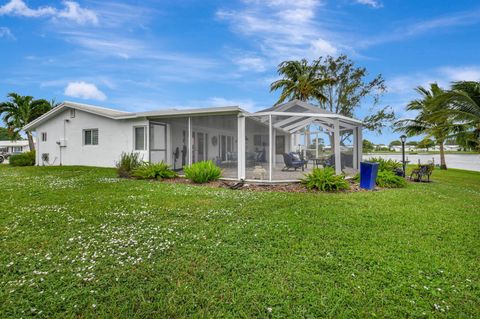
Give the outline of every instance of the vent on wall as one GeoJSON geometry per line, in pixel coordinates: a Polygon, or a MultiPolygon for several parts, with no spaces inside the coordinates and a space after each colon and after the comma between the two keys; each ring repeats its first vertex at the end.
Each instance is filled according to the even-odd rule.
{"type": "Polygon", "coordinates": [[[70,109],[70,118],[75,118],[75,109],[70,109]]]}

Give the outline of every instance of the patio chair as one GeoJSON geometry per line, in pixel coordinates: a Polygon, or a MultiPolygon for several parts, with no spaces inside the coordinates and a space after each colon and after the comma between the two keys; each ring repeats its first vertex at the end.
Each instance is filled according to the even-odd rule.
{"type": "Polygon", "coordinates": [[[422,182],[424,177],[427,177],[427,182],[430,182],[430,177],[433,172],[434,166],[434,164],[428,164],[424,165],[420,165],[416,168],[412,170],[410,177],[410,180],[416,180],[414,181],[421,182],[422,182]],[[412,178],[415,176],[417,177],[414,179],[412,178]]]}
{"type": "Polygon", "coordinates": [[[298,168],[302,168],[302,170],[304,169],[305,161],[300,159],[300,158],[295,157],[293,153],[284,153],[283,156],[285,167],[281,170],[283,171],[287,171],[291,168],[292,168],[296,171],[298,168]]]}

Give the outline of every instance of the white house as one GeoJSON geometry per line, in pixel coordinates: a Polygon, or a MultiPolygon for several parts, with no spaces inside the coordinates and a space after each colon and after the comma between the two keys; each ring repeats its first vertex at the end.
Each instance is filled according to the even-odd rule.
{"type": "Polygon", "coordinates": [[[24,130],[35,132],[37,147],[36,165],[79,165],[113,167],[119,159],[122,152],[138,152],[144,161],[157,162],[164,161],[180,172],[184,166],[203,160],[211,160],[221,167],[225,178],[270,181],[296,180],[313,167],[320,165],[332,165],[339,174],[346,168],[358,169],[362,153],[361,121],[326,111],[304,102],[296,100],[255,113],[250,113],[236,106],[179,110],[173,109],[132,113],[72,102],[65,102],[27,125],[24,130]],[[300,167],[290,161],[290,155],[296,160],[296,155],[290,152],[298,152],[305,164],[300,167]],[[318,145],[323,139],[330,142],[329,148],[318,145]]]}
{"type": "Polygon", "coordinates": [[[0,141],[0,151],[3,151],[7,153],[19,153],[28,152],[30,149],[29,145],[28,140],[23,140],[11,141],[7,140],[9,141],[0,141]]]}

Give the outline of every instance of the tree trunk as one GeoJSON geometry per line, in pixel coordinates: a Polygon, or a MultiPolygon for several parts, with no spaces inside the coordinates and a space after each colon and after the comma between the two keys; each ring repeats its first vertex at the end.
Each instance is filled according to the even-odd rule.
{"type": "Polygon", "coordinates": [[[26,132],[28,139],[30,151],[35,151],[35,145],[33,139],[32,133],[30,132],[26,132]]]}
{"type": "Polygon", "coordinates": [[[440,158],[440,169],[446,170],[447,168],[445,158],[444,145],[443,140],[440,144],[439,142],[440,158]]]}

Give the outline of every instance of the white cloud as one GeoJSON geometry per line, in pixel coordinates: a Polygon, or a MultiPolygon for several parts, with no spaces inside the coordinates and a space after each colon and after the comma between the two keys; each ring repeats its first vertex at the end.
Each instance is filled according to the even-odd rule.
{"type": "Polygon", "coordinates": [[[52,7],[48,6],[41,7],[34,9],[29,8],[23,0],[11,0],[11,1],[0,7],[0,15],[12,15],[30,17],[52,16],[56,13],[56,9],[52,7]]]}
{"type": "Polygon", "coordinates": [[[255,102],[249,99],[228,99],[221,97],[212,97],[202,102],[197,102],[194,104],[203,104],[207,106],[213,107],[230,106],[237,106],[242,108],[248,111],[255,111],[255,109],[259,107],[257,107],[255,102]]]}
{"type": "Polygon", "coordinates": [[[81,8],[77,2],[71,1],[63,1],[64,9],[60,10],[50,6],[44,6],[33,9],[27,6],[27,4],[22,0],[10,0],[9,2],[0,7],[0,15],[8,15],[28,17],[50,17],[56,19],[63,19],[72,21],[82,25],[90,23],[93,24],[98,24],[98,19],[96,13],[89,9],[81,8]]]}
{"type": "Polygon", "coordinates": [[[421,72],[415,72],[411,74],[400,75],[387,79],[387,88],[390,93],[405,95],[415,95],[414,88],[421,86],[428,87],[432,83],[437,83],[442,87],[447,89],[453,81],[480,81],[480,66],[446,66],[429,70],[425,70],[421,72]]]}
{"type": "Polygon", "coordinates": [[[440,72],[446,76],[450,81],[480,81],[480,67],[476,66],[466,66],[464,67],[444,67],[440,69],[440,72]]]}
{"type": "Polygon", "coordinates": [[[5,38],[14,40],[15,38],[13,34],[9,28],[5,27],[0,27],[0,38],[5,38]]]}
{"type": "Polygon", "coordinates": [[[266,65],[266,61],[262,58],[257,56],[252,56],[247,55],[243,56],[240,56],[233,60],[234,63],[239,66],[240,71],[244,71],[263,72],[267,69],[266,65]]]}
{"type": "Polygon", "coordinates": [[[64,1],[65,9],[58,12],[57,17],[62,18],[73,21],[79,24],[85,25],[90,23],[95,25],[98,24],[98,19],[96,14],[94,11],[80,7],[78,3],[71,1],[64,1]]]}
{"type": "Polygon", "coordinates": [[[79,82],[72,82],[68,83],[67,87],[65,88],[64,95],[83,99],[99,100],[102,101],[107,99],[106,95],[101,91],[93,84],[81,81],[79,82]]]}
{"type": "Polygon", "coordinates": [[[259,54],[272,65],[277,65],[281,60],[304,58],[316,58],[320,55],[327,54],[337,54],[343,49],[348,49],[345,45],[339,44],[337,32],[330,31],[328,24],[328,17],[318,17],[323,4],[321,0],[300,0],[296,1],[278,0],[243,0],[243,9],[229,10],[219,10],[216,14],[217,18],[227,21],[234,32],[249,38],[252,42],[257,44],[259,54]]]}
{"type": "Polygon", "coordinates": [[[369,6],[373,8],[379,8],[383,7],[383,5],[381,1],[375,0],[355,0],[355,2],[361,4],[369,6]]]}

